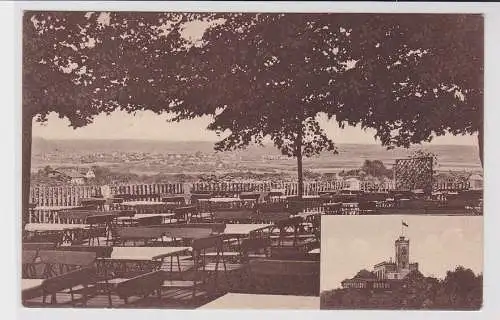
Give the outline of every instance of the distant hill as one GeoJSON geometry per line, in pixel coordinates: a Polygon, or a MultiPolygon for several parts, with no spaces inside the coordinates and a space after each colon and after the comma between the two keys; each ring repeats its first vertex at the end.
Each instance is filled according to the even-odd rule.
{"type": "MultiPolygon", "coordinates": [[[[166,153],[189,154],[198,152],[207,153],[214,152],[214,142],[195,141],[183,142],[144,140],[50,140],[39,138],[33,138],[32,155],[38,155],[48,153],[92,153],[133,152],[162,154],[166,153]]],[[[394,163],[394,159],[407,157],[412,151],[421,147],[417,146],[410,149],[399,148],[392,150],[386,150],[383,146],[372,144],[338,144],[339,155],[325,153],[318,159],[306,160],[311,163],[316,161],[323,162],[327,159],[341,166],[345,164],[355,165],[362,164],[365,159],[380,160],[386,163],[394,163]]],[[[429,145],[422,148],[428,151],[435,153],[438,157],[440,168],[444,170],[451,169],[467,169],[480,170],[481,166],[478,156],[478,149],[474,146],[452,145],[429,145]]],[[[244,150],[236,151],[240,156],[250,159],[259,159],[266,155],[277,155],[281,153],[272,145],[262,146],[251,146],[244,150]]]]}
{"type": "Polygon", "coordinates": [[[60,151],[69,153],[74,152],[91,153],[96,152],[133,152],[156,153],[193,153],[198,151],[206,153],[213,152],[213,143],[209,142],[177,142],[146,140],[59,140],[51,140],[40,138],[33,138],[32,149],[32,153],[48,153],[60,151]]]}

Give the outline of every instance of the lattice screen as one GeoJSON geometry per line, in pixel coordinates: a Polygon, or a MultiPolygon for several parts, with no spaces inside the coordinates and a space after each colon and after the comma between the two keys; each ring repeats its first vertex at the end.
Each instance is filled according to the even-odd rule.
{"type": "Polygon", "coordinates": [[[431,193],[433,184],[433,157],[422,157],[420,158],[397,159],[394,167],[395,185],[397,190],[406,190],[423,189],[427,193],[431,193]]]}

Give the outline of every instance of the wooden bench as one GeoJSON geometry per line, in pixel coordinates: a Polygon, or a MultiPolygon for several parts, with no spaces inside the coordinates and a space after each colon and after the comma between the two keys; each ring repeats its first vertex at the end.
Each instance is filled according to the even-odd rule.
{"type": "Polygon", "coordinates": [[[293,241],[293,246],[297,245],[298,235],[304,221],[303,217],[297,216],[294,217],[292,217],[276,221],[274,225],[274,229],[278,229],[279,232],[278,237],[278,246],[282,246],[284,244],[284,240],[291,237],[293,241]]]}
{"type": "MultiPolygon", "coordinates": [[[[64,295],[70,294],[72,303],[74,300],[74,294],[79,294],[85,296],[96,289],[95,284],[97,277],[95,265],[96,257],[96,252],[86,252],[70,251],[55,249],[57,250],[39,250],[35,256],[32,265],[32,270],[36,271],[24,278],[42,278],[46,279],[43,283],[42,289],[43,297],[42,304],[45,304],[46,297],[52,295],[52,303],[55,303],[57,293],[64,295]]],[[[23,260],[29,261],[34,256],[32,252],[28,251],[23,251],[23,260]]]]}
{"type": "Polygon", "coordinates": [[[157,215],[152,214],[150,217],[142,217],[138,219],[137,220],[137,225],[140,226],[148,226],[162,224],[163,220],[164,220],[163,216],[157,215]]]}
{"type": "Polygon", "coordinates": [[[275,223],[279,221],[288,219],[292,215],[286,210],[282,211],[278,211],[270,212],[271,211],[263,212],[259,212],[256,216],[252,217],[252,222],[255,223],[275,223]]]}
{"type": "Polygon", "coordinates": [[[180,205],[184,205],[186,204],[185,197],[182,195],[169,195],[171,196],[166,196],[162,197],[162,202],[164,202],[170,204],[180,205]]]}
{"type": "Polygon", "coordinates": [[[100,245],[100,237],[105,237],[109,241],[111,237],[111,230],[113,222],[118,216],[114,214],[99,214],[97,215],[93,215],[85,217],[85,222],[89,225],[88,234],[89,241],[89,245],[95,244],[97,241],[97,245],[100,245]]]}
{"type": "Polygon", "coordinates": [[[226,228],[226,224],[224,223],[191,223],[187,224],[183,223],[174,223],[172,224],[168,224],[169,229],[170,228],[187,228],[185,227],[192,228],[206,228],[211,229],[213,233],[223,233],[226,228]]]}
{"type": "Polygon", "coordinates": [[[188,222],[192,217],[197,215],[199,213],[198,211],[198,207],[193,205],[189,205],[191,206],[183,206],[177,207],[172,210],[174,214],[174,219],[178,222],[188,222]]]}
{"type": "Polygon", "coordinates": [[[113,249],[113,247],[109,246],[94,246],[79,245],[75,246],[65,246],[59,247],[55,250],[62,251],[75,251],[88,252],[92,252],[96,254],[96,258],[106,258],[110,257],[113,249]]]}
{"type": "Polygon", "coordinates": [[[40,250],[38,253],[39,263],[44,265],[43,276],[45,278],[51,278],[79,268],[92,266],[95,262],[97,256],[95,252],[75,251],[47,250],[40,250]]]}
{"type": "Polygon", "coordinates": [[[320,287],[320,261],[306,261],[284,260],[258,259],[250,260],[248,267],[249,280],[247,289],[254,293],[308,295],[319,295],[320,287]]]}
{"type": "Polygon", "coordinates": [[[222,223],[243,223],[247,222],[248,223],[252,222],[252,218],[256,216],[255,210],[249,209],[228,209],[224,210],[220,209],[219,210],[212,212],[212,221],[222,223]]]}
{"type": "Polygon", "coordinates": [[[57,247],[57,243],[47,242],[23,242],[22,245],[23,250],[49,250],[54,249],[57,247]]]}
{"type": "Polygon", "coordinates": [[[249,264],[249,268],[252,274],[259,275],[270,275],[303,276],[319,276],[320,272],[320,266],[319,262],[315,261],[305,261],[285,260],[261,259],[259,260],[251,260],[249,264]]]}
{"type": "Polygon", "coordinates": [[[23,239],[23,243],[54,243],[57,245],[62,244],[63,240],[63,233],[59,231],[53,231],[35,232],[29,231],[31,232],[27,232],[27,235],[25,239],[23,239]]]}
{"type": "Polygon", "coordinates": [[[161,288],[164,281],[166,277],[166,271],[158,270],[141,275],[122,282],[116,286],[115,291],[120,298],[123,299],[125,304],[129,303],[130,298],[135,297],[139,297],[139,299],[133,302],[138,302],[141,298],[143,299],[147,297],[151,294],[155,292],[157,293],[159,299],[161,299],[161,288]]]}
{"type": "Polygon", "coordinates": [[[160,240],[161,243],[163,243],[163,235],[164,233],[161,227],[153,227],[141,226],[139,227],[118,227],[115,231],[117,236],[113,240],[114,245],[115,244],[119,243],[124,246],[127,242],[131,242],[135,245],[139,242],[146,244],[152,241],[156,241],[160,240]]]}
{"type": "Polygon", "coordinates": [[[268,250],[271,245],[271,238],[246,238],[241,241],[241,262],[247,262],[251,259],[260,258],[266,258],[269,254],[268,250]]]}
{"type": "Polygon", "coordinates": [[[197,293],[204,289],[208,289],[200,286],[208,283],[210,279],[214,280],[214,286],[217,287],[217,272],[223,272],[226,277],[226,281],[229,282],[228,277],[228,272],[237,270],[242,266],[235,264],[227,264],[224,257],[222,249],[223,245],[223,235],[217,235],[193,240],[191,244],[192,250],[192,254],[191,258],[194,266],[188,271],[180,274],[172,273],[168,273],[168,279],[166,279],[162,287],[168,290],[190,290],[192,299],[197,298],[197,293]],[[212,262],[207,261],[208,253],[215,253],[212,257],[216,260],[212,262]]]}
{"type": "Polygon", "coordinates": [[[74,295],[78,293],[82,295],[81,301],[85,307],[88,299],[89,292],[89,288],[93,288],[96,278],[96,273],[94,267],[86,267],[75,270],[53,277],[46,279],[42,284],[42,288],[43,298],[42,303],[45,304],[47,296],[51,296],[51,304],[57,304],[57,294],[63,292],[69,294],[71,299],[70,301],[73,306],[75,306],[77,301],[74,295]],[[84,290],[80,289],[75,292],[75,288],[78,288],[82,286],[84,290]]]}
{"type": "Polygon", "coordinates": [[[192,193],[190,199],[192,204],[197,204],[199,199],[209,199],[213,196],[211,192],[195,192],[197,193],[192,193]]]}
{"type": "Polygon", "coordinates": [[[22,261],[21,259],[22,267],[22,278],[36,278],[37,273],[35,267],[35,261],[38,256],[38,250],[36,249],[23,249],[22,254],[22,261]]]}
{"type": "Polygon", "coordinates": [[[270,213],[277,212],[286,212],[288,211],[287,204],[283,202],[279,202],[275,203],[274,202],[272,203],[262,203],[257,205],[256,208],[259,213],[265,213],[272,212],[270,213]]]}
{"type": "Polygon", "coordinates": [[[85,223],[86,219],[91,216],[106,215],[111,215],[117,217],[128,216],[132,216],[136,213],[131,210],[118,210],[108,211],[86,210],[65,210],[58,213],[59,220],[68,223],[72,222],[73,223],[85,223]]]}
{"type": "Polygon", "coordinates": [[[207,227],[203,228],[201,227],[192,227],[188,224],[186,224],[185,227],[166,227],[160,228],[162,231],[165,237],[173,239],[174,241],[180,239],[189,241],[195,239],[203,238],[212,235],[213,231],[212,227],[207,227]]]}
{"type": "Polygon", "coordinates": [[[258,201],[260,200],[261,202],[266,201],[269,197],[269,192],[242,192],[239,194],[239,198],[243,200],[253,200],[258,201]]]}

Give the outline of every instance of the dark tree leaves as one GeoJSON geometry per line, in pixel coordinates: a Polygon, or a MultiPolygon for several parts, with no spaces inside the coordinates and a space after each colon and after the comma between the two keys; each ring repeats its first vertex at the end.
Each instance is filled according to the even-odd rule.
{"type": "Polygon", "coordinates": [[[225,23],[205,32],[206,46],[191,49],[178,73],[185,75],[186,90],[179,93],[179,103],[170,109],[177,114],[176,121],[204,115],[214,115],[214,121],[208,128],[220,132],[229,131],[230,135],[216,146],[222,150],[244,147],[250,143],[260,143],[268,136],[285,155],[297,155],[295,143],[301,134],[304,138],[304,155],[309,156],[324,150],[335,150],[335,146],[318,125],[317,115],[324,114],[337,121],[340,127],[355,125],[376,130],[376,137],[387,147],[401,146],[406,147],[446,134],[474,134],[482,131],[483,61],[483,18],[477,15],[353,14],[227,14],[225,23]]]}

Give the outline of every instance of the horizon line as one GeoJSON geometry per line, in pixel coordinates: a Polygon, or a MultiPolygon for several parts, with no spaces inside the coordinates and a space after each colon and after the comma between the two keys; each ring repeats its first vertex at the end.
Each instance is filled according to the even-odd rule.
{"type": "MultiPolygon", "coordinates": [[[[139,138],[50,138],[39,136],[33,136],[32,139],[39,139],[51,141],[143,141],[166,142],[176,142],[180,143],[191,142],[217,143],[220,140],[171,140],[139,138]]],[[[455,146],[466,146],[477,147],[477,144],[462,144],[458,143],[454,144],[446,143],[437,143],[432,142],[428,143],[424,143],[414,144],[411,146],[426,145],[455,146]]],[[[339,144],[370,145],[375,145],[386,148],[381,143],[373,142],[334,142],[335,144],[339,144]]],[[[263,145],[273,145],[273,142],[264,142],[263,145]]],[[[253,143],[249,145],[259,145],[254,143],[253,143]]],[[[403,147],[395,147],[398,148],[405,148],[403,147]]]]}

